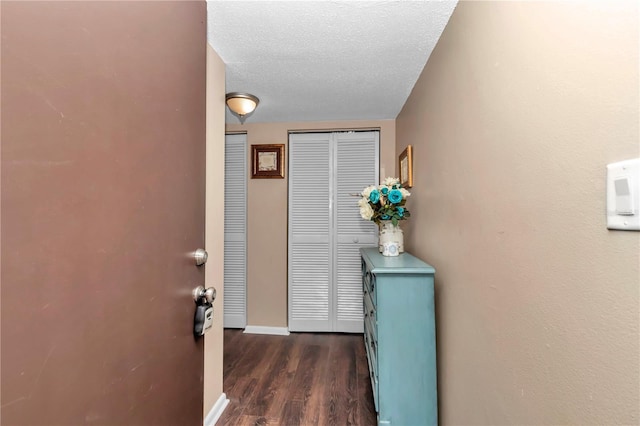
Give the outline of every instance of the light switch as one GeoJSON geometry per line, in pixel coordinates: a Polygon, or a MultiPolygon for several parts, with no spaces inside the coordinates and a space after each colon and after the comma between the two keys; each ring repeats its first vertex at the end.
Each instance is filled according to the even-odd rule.
{"type": "Polygon", "coordinates": [[[616,213],[619,215],[634,215],[633,204],[632,195],[630,191],[629,184],[629,178],[625,177],[624,178],[614,179],[614,187],[616,195],[616,213]]]}
{"type": "Polygon", "coordinates": [[[610,229],[627,230],[640,230],[640,158],[614,163],[607,165],[607,227],[610,229]]]}

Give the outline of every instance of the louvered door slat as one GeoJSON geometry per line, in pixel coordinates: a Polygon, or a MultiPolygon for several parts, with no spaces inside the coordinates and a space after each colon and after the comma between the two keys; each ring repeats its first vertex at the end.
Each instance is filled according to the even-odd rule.
{"type": "Polygon", "coordinates": [[[225,160],[224,213],[225,217],[224,230],[224,310],[223,325],[227,328],[244,328],[246,324],[246,157],[246,134],[225,135],[225,160]]]}
{"type": "Polygon", "coordinates": [[[290,134],[289,148],[289,330],[294,331],[326,331],[330,329],[330,309],[331,297],[329,276],[328,272],[331,268],[329,195],[330,167],[329,168],[330,152],[328,134],[290,134]]]}
{"type": "Polygon", "coordinates": [[[337,236],[336,240],[335,297],[335,331],[350,332],[363,332],[360,247],[377,245],[377,228],[373,222],[362,220],[357,203],[358,198],[351,195],[360,193],[366,186],[378,183],[378,132],[337,133],[336,184],[336,224],[337,236]]]}

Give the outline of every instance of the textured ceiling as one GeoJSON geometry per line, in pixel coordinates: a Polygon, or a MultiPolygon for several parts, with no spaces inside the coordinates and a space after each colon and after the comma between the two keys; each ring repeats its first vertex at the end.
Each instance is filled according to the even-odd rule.
{"type": "MultiPolygon", "coordinates": [[[[247,92],[260,97],[260,104],[254,113],[247,117],[247,122],[267,122],[378,119],[395,119],[404,104],[456,5],[457,1],[208,1],[208,41],[226,64],[226,92],[247,92]]],[[[237,123],[239,119],[227,111],[226,122],[237,123]]]]}

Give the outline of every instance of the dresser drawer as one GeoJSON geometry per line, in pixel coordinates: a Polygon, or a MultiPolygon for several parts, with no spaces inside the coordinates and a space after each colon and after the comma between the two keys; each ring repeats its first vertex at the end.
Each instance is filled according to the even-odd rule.
{"type": "Polygon", "coordinates": [[[365,327],[369,326],[373,338],[377,341],[377,327],[376,310],[371,299],[370,294],[365,292],[363,299],[363,310],[365,327]]]}
{"type": "Polygon", "coordinates": [[[374,402],[376,411],[378,411],[378,380],[377,347],[377,342],[373,340],[370,334],[365,321],[365,329],[364,336],[365,346],[370,375],[371,384],[374,397],[374,402]]]}
{"type": "Polygon", "coordinates": [[[371,370],[377,381],[378,373],[378,352],[377,354],[378,344],[377,339],[373,337],[371,331],[367,328],[365,331],[365,345],[367,348],[367,352],[369,356],[370,360],[370,364],[371,370]]]}
{"type": "Polygon", "coordinates": [[[376,281],[376,277],[366,266],[363,261],[364,266],[363,277],[363,292],[370,295],[374,306],[377,302],[376,281]]]}

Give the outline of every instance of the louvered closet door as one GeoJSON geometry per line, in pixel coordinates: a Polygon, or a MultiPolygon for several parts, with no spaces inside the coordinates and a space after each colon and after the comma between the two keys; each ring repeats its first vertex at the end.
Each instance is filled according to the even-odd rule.
{"type": "Polygon", "coordinates": [[[227,328],[244,328],[246,324],[246,181],[247,171],[246,167],[247,155],[246,134],[235,134],[225,136],[225,177],[224,214],[225,218],[224,229],[224,309],[223,326],[227,328]]]}
{"type": "Polygon", "coordinates": [[[363,220],[360,216],[357,204],[358,198],[351,195],[359,193],[367,186],[378,182],[378,132],[346,132],[340,133],[290,134],[289,142],[289,330],[294,331],[322,331],[363,332],[360,260],[358,249],[363,245],[377,245],[377,232],[374,225],[363,220]]]}
{"type": "Polygon", "coordinates": [[[366,186],[378,183],[378,132],[347,132],[335,134],[337,140],[335,161],[336,167],[336,200],[335,219],[337,234],[335,245],[335,269],[334,282],[336,283],[334,295],[335,317],[335,331],[344,332],[363,332],[361,263],[359,247],[377,245],[377,228],[374,223],[361,218],[357,204],[358,198],[351,195],[360,193],[366,186]]]}
{"type": "Polygon", "coordinates": [[[332,327],[330,281],[332,247],[330,214],[331,176],[330,133],[319,134],[291,134],[289,140],[289,253],[288,261],[289,293],[289,330],[294,331],[328,331],[332,327]]]}

